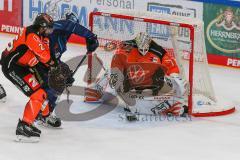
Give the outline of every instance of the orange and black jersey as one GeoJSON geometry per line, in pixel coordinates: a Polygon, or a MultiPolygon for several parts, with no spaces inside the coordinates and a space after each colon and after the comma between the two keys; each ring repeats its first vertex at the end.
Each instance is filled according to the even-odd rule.
{"type": "Polygon", "coordinates": [[[8,44],[8,46],[2,54],[2,59],[3,61],[5,57],[11,56],[13,61],[14,62],[22,66],[30,66],[30,67],[34,66],[39,62],[44,63],[44,64],[49,62],[50,61],[50,57],[49,42],[48,38],[40,36],[37,30],[34,26],[30,26],[26,28],[12,41],[13,42],[8,44]]]}
{"type": "MultiPolygon", "coordinates": [[[[164,48],[153,41],[151,41],[148,53],[145,55],[144,56],[138,51],[137,46],[135,40],[130,40],[128,41],[124,41],[119,49],[118,48],[115,55],[122,54],[126,56],[125,62],[126,60],[126,63],[148,63],[158,64],[162,66],[166,69],[166,73],[165,74],[169,75],[172,73],[179,73],[179,69],[175,60],[175,58],[170,55],[164,48]]],[[[116,66],[114,65],[116,64],[112,63],[113,66],[116,66]]]]}
{"type": "Polygon", "coordinates": [[[179,73],[179,69],[176,62],[174,58],[170,56],[168,52],[159,45],[152,41],[148,52],[146,55],[142,55],[138,50],[137,46],[134,40],[130,40],[132,41],[126,41],[117,49],[115,54],[112,59],[111,66],[112,69],[116,68],[123,73],[123,75],[127,77],[129,85],[133,88],[148,88],[148,87],[153,85],[154,83],[154,78],[157,74],[161,72],[161,76],[156,78],[163,78],[164,75],[169,75],[172,73],[179,73]]]}

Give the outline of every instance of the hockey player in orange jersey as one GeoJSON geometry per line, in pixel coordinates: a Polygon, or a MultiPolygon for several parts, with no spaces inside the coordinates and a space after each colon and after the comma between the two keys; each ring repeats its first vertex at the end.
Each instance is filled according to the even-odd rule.
{"type": "Polygon", "coordinates": [[[40,110],[42,110],[42,115],[49,116],[49,109],[46,92],[42,89],[42,82],[41,78],[35,69],[35,67],[39,62],[49,67],[55,63],[51,59],[50,55],[49,46],[49,40],[45,37],[52,32],[52,24],[53,20],[49,15],[45,14],[39,14],[36,18],[33,25],[27,27],[14,39],[12,43],[9,43],[8,47],[4,50],[2,54],[1,59],[2,70],[6,78],[7,78],[18,88],[27,96],[31,99],[28,102],[25,107],[23,118],[19,120],[16,131],[17,141],[38,141],[40,137],[41,131],[35,127],[33,123],[40,110]]]}
{"type": "MultiPolygon", "coordinates": [[[[174,96],[179,97],[183,97],[186,93],[186,88],[187,84],[185,80],[180,77],[179,73],[179,69],[176,62],[175,58],[173,57],[164,49],[154,41],[145,33],[142,32],[137,35],[135,39],[122,42],[120,46],[116,50],[112,60],[111,67],[111,71],[110,86],[116,90],[123,99],[126,99],[123,97],[129,97],[129,92],[135,90],[137,94],[141,94],[146,90],[152,90],[152,96],[157,96],[162,89],[167,83],[167,87],[171,89],[167,92],[175,91],[174,96]]],[[[175,105],[179,102],[175,102],[171,104],[167,101],[163,101],[161,105],[157,105],[151,108],[153,113],[159,112],[170,115],[180,115],[187,112],[187,107],[184,105],[175,105]]],[[[95,88],[87,89],[86,95],[94,99],[94,95],[96,98],[101,98],[101,95],[97,88],[101,88],[96,86],[95,88]]],[[[132,106],[125,109],[132,111],[137,108],[132,106]]]]}

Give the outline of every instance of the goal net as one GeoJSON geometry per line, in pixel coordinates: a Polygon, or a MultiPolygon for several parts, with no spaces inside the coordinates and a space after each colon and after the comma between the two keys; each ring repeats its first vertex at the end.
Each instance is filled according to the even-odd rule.
{"type": "Polygon", "coordinates": [[[94,83],[95,79],[93,79],[95,72],[96,66],[94,66],[97,61],[101,63],[104,68],[109,68],[111,63],[112,56],[114,55],[116,49],[122,41],[134,39],[139,32],[146,32],[156,42],[175,58],[180,69],[181,76],[187,80],[189,84],[189,90],[186,99],[189,109],[189,114],[196,116],[215,116],[228,114],[234,112],[234,106],[219,105],[215,96],[208,68],[208,64],[205,44],[204,39],[204,26],[202,21],[197,19],[168,15],[159,13],[135,11],[119,10],[114,11],[94,12],[90,13],[90,27],[93,32],[98,35],[100,46],[94,54],[88,56],[88,65],[89,77],[88,82],[89,84],[94,83]]]}

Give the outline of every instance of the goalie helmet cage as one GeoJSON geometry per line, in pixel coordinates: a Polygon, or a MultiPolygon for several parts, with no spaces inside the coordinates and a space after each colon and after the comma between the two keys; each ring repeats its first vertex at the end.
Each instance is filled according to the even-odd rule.
{"type": "Polygon", "coordinates": [[[223,104],[224,105],[219,105],[216,99],[209,74],[206,50],[204,38],[204,26],[202,21],[194,18],[189,18],[151,12],[120,10],[96,12],[92,12],[90,15],[90,19],[89,24],[92,31],[93,32],[98,35],[98,39],[100,43],[100,47],[92,54],[88,55],[88,85],[94,83],[93,77],[94,67],[94,55],[97,55],[97,61],[101,63],[106,68],[110,68],[111,60],[111,56],[114,54],[114,50],[121,41],[133,39],[135,38],[137,33],[142,32],[147,32],[156,42],[162,46],[175,58],[180,69],[180,75],[189,82],[189,90],[187,98],[187,102],[189,107],[189,114],[196,117],[215,116],[224,115],[232,113],[235,111],[235,107],[223,104]]]}

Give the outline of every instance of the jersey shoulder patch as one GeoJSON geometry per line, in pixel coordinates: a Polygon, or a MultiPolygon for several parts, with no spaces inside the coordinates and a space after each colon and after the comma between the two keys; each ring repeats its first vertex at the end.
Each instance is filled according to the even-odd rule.
{"type": "Polygon", "coordinates": [[[163,57],[166,53],[166,51],[163,47],[159,45],[154,41],[152,41],[150,45],[149,51],[151,52],[157,56],[162,60],[163,57]]]}
{"type": "Polygon", "coordinates": [[[123,41],[121,44],[121,48],[120,46],[121,49],[127,51],[125,52],[130,52],[133,48],[137,48],[137,46],[135,40],[126,40],[128,41],[123,41]]]}

